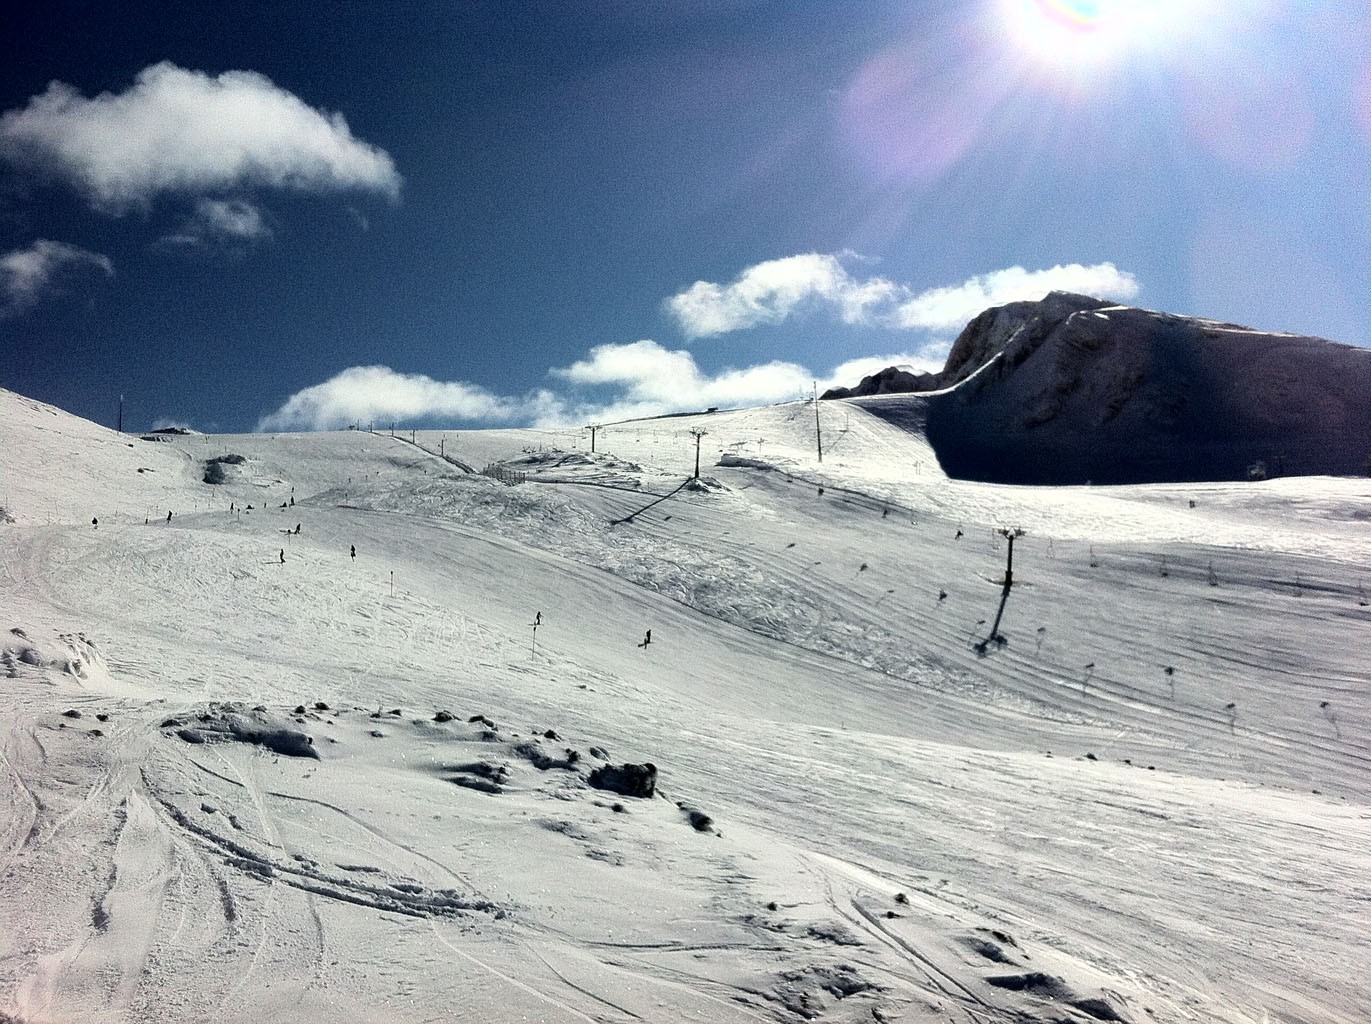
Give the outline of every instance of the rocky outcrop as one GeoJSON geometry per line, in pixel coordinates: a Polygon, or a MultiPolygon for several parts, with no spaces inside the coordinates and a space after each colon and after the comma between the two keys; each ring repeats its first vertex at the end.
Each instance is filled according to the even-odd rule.
{"type": "MultiPolygon", "coordinates": [[[[1311,337],[1262,332],[1232,324],[1162,313],[1055,292],[1042,301],[1011,304],[982,312],[959,336],[936,383],[935,393],[920,398],[924,428],[944,470],[953,477],[1011,483],[1058,484],[1228,480],[1280,475],[1359,475],[1371,471],[1371,351],[1311,337]]],[[[875,413],[908,420],[888,402],[867,405],[875,413]]]]}

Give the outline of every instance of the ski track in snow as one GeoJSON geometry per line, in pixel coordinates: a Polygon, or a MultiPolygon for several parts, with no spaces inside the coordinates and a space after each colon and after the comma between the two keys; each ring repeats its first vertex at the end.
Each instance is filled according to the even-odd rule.
{"type": "Polygon", "coordinates": [[[945,480],[924,440],[850,405],[825,402],[825,461],[813,459],[810,404],[602,426],[594,456],[577,431],[490,431],[438,434],[197,437],[144,445],[4,392],[0,406],[6,544],[0,550],[0,687],[0,1014],[19,1021],[190,1020],[595,1020],[1224,1021],[1365,1021],[1371,1002],[1359,965],[1371,958],[1371,826],[1367,481],[1324,479],[1121,488],[1004,488],[945,480]],[[308,737],[316,757],[290,757],[210,726],[254,708],[308,737]],[[605,760],[658,765],[658,797],[646,801],[590,788],[588,770],[605,760]],[[246,457],[222,486],[200,483],[204,459],[233,451],[246,457]],[[1015,527],[1015,587],[1003,593],[1004,527],[1015,527]],[[509,486],[472,471],[494,463],[526,478],[509,486]],[[707,428],[698,485],[690,427],[707,428]]]}

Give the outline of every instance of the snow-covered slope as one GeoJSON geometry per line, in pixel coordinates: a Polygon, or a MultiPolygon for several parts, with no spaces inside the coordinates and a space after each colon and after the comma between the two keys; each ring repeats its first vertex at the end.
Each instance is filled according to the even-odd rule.
{"type": "Polygon", "coordinates": [[[575,432],[513,431],[128,439],[5,392],[0,409],[0,488],[10,522],[0,523],[0,1016],[27,1022],[137,1020],[1364,1021],[1371,1012],[1364,972],[1371,829],[1367,480],[1325,478],[1161,487],[1013,488],[947,480],[922,437],[856,406],[820,402],[825,458],[815,458],[813,404],[609,425],[590,440],[575,432]],[[1007,555],[998,528],[1019,526],[1011,590],[997,586],[1007,555]],[[597,787],[624,775],[656,782],[652,798],[597,787]],[[203,483],[206,461],[227,456],[224,481],[203,483]]]}

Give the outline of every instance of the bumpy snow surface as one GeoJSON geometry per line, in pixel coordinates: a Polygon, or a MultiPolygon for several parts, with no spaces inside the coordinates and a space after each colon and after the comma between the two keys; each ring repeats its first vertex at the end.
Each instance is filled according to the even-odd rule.
{"type": "Polygon", "coordinates": [[[824,402],[824,462],[815,461],[810,404],[612,425],[590,440],[574,431],[173,437],[157,444],[112,432],[9,393],[0,399],[0,1021],[550,1021],[1363,1022],[1371,1018],[1371,481],[1312,478],[1238,484],[1097,488],[1008,488],[946,480],[923,438],[846,403],[824,402]],[[1004,528],[1020,528],[1008,590],[1004,528]],[[692,428],[704,428],[698,482],[692,428]]]}

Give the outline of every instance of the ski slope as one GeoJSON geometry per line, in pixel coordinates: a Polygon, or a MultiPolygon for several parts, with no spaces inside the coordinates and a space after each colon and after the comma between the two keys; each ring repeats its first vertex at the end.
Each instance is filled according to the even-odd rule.
{"type": "Polygon", "coordinates": [[[614,424],[587,432],[519,430],[178,437],[144,442],[0,391],[0,647],[0,1021],[904,1021],[1361,1022],[1371,1017],[1371,697],[1368,688],[1371,480],[1326,478],[1115,488],[1010,488],[948,480],[922,437],[851,402],[821,403],[824,461],[816,460],[813,404],[614,424]],[[651,799],[594,788],[594,768],[650,762],[658,771],[651,799]],[[205,460],[232,454],[224,484],[204,484],[205,460]],[[1005,528],[1016,528],[1013,587],[1004,591],[1005,528]],[[472,471],[498,465],[513,485],[472,471]]]}

